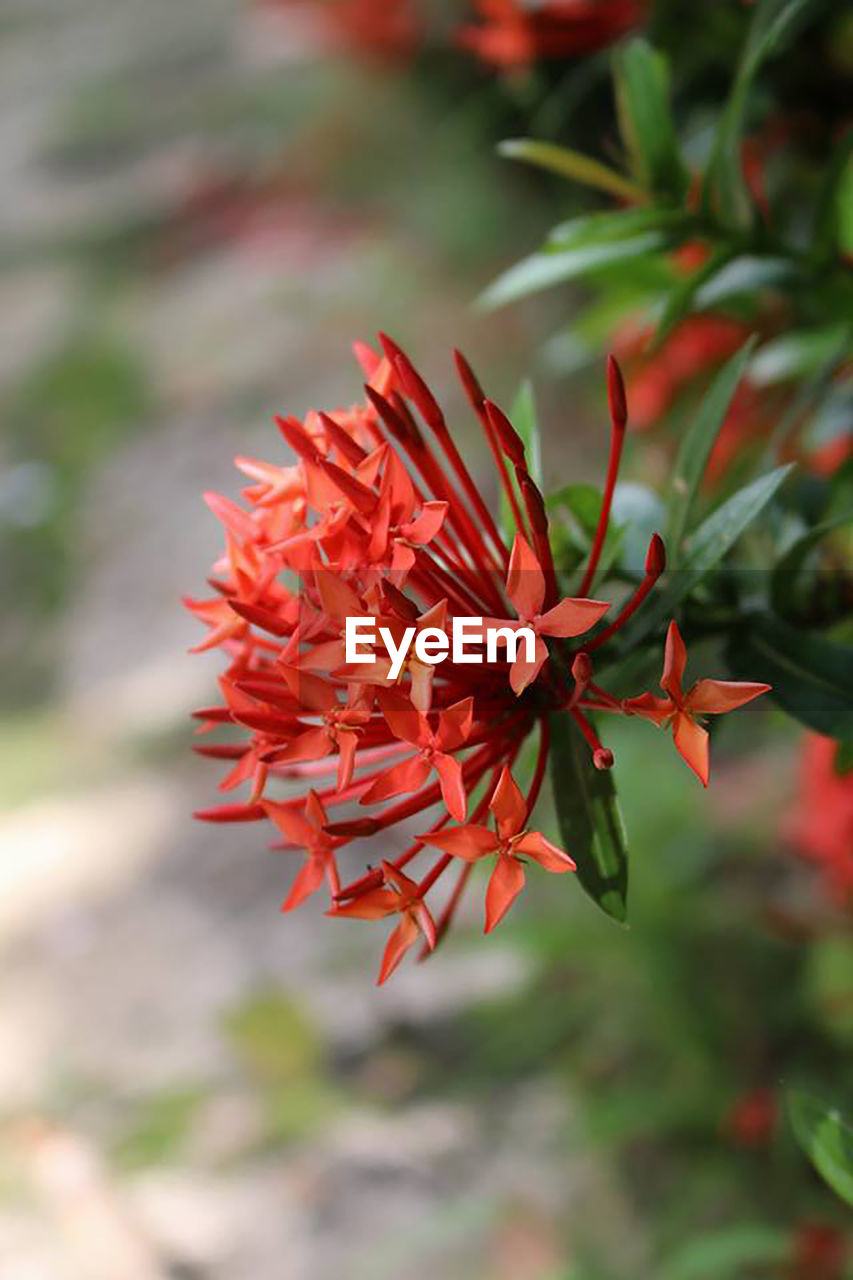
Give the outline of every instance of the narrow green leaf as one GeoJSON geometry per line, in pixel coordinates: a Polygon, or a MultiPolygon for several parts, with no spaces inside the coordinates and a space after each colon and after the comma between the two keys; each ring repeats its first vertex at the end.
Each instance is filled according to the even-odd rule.
{"type": "Polygon", "coordinates": [[[747,618],[742,626],[730,637],[726,654],[728,664],[735,678],[765,682],[771,685],[770,697],[791,716],[819,733],[841,739],[853,737],[853,650],[836,645],[816,634],[792,627],[772,615],[756,614],[747,618]]]}
{"type": "Polygon", "coordinates": [[[476,305],[482,309],[493,310],[550,287],[614,265],[619,262],[653,253],[664,247],[665,239],[660,233],[650,232],[645,235],[622,241],[585,247],[560,253],[537,252],[517,263],[490,285],[480,296],[476,305]]]}
{"type": "Polygon", "coordinates": [[[666,576],[666,585],[659,594],[651,598],[625,631],[628,648],[675,614],[678,605],[729,552],[745,530],[769,504],[793,469],[793,464],[787,464],[767,473],[738,491],[707,517],[686,542],[681,567],[666,576]]]}
{"type": "Polygon", "coordinates": [[[853,1207],[853,1130],[838,1110],[801,1091],[791,1091],[788,1095],[788,1108],[793,1130],[798,1142],[822,1177],[841,1199],[853,1207]]]}
{"type": "Polygon", "coordinates": [[[510,418],[525,446],[528,469],[536,484],[542,486],[542,467],[541,438],[534,389],[530,379],[524,379],[520,386],[510,412],[510,418]]]}
{"type": "Polygon", "coordinates": [[[669,101],[668,67],[665,58],[642,39],[636,39],[615,53],[614,64],[617,105],[622,136],[631,159],[633,173],[643,187],[680,202],[686,194],[689,177],[678,147],[669,101]]]}
{"type": "Polygon", "coordinates": [[[557,814],[563,846],[577,863],[577,876],[584,890],[605,913],[622,924],[627,918],[628,857],[625,832],[611,771],[599,771],[593,766],[589,749],[569,714],[556,712],[550,717],[551,733],[550,767],[557,814]]]}
{"type": "Polygon", "coordinates": [[[682,540],[688,526],[691,509],[709,458],[755,344],[755,338],[751,337],[747,342],[720,370],[704,398],[689,429],[683,437],[672,478],[666,543],[669,565],[675,569],[679,559],[682,540]]]}
{"type": "Polygon", "coordinates": [[[657,206],[643,206],[626,209],[583,215],[569,219],[555,226],[548,235],[547,247],[553,250],[625,239],[650,231],[662,231],[686,238],[694,228],[696,218],[688,211],[657,206]]]}
{"type": "Polygon", "coordinates": [[[820,543],[825,537],[843,527],[853,524],[853,511],[847,511],[832,519],[816,526],[809,530],[795,542],[778,562],[773,571],[771,579],[770,594],[771,603],[775,612],[783,616],[790,612],[797,578],[808,556],[820,543]]]}
{"type": "Polygon", "coordinates": [[[505,140],[497,145],[499,154],[507,158],[521,161],[543,169],[633,203],[645,203],[648,199],[647,193],[642,188],[619,173],[591,157],[556,144],[527,138],[505,140]]]}
{"type": "Polygon", "coordinates": [[[752,218],[752,205],[743,175],[741,149],[741,139],[749,93],[752,82],[764,61],[787,39],[791,37],[810,9],[817,7],[821,0],[759,0],[730,95],[720,121],[706,177],[704,195],[706,206],[713,208],[725,224],[740,228],[748,226],[752,218]]]}
{"type": "Polygon", "coordinates": [[[834,764],[835,773],[842,777],[853,770],[853,739],[838,743],[834,764]]]}

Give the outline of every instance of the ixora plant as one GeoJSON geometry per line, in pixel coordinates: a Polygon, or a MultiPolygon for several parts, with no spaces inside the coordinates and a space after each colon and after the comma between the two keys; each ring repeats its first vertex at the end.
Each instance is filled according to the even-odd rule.
{"type": "Polygon", "coordinates": [[[250,480],[241,506],[217,494],[206,498],[225,528],[225,551],[215,567],[212,598],[186,602],[209,632],[197,649],[221,648],[229,662],[220,682],[223,703],[196,712],[203,733],[229,726],[231,737],[196,749],[231,766],[221,789],[246,788],[243,800],[199,813],[208,822],[270,822],[287,847],[305,855],[283,909],[289,910],[327,883],[332,917],[396,918],[378,976],[382,983],[419,938],[428,954],[444,935],[477,863],[490,867],[485,906],[485,931],[496,927],[524,886],[527,863],[556,874],[575,871],[582,886],[610,916],[626,919],[628,852],[613,779],[614,754],[599,738],[599,723],[610,715],[633,717],[671,731],[676,749],[704,785],[710,780],[706,717],[731,712],[769,690],[766,683],[701,678],[685,689],[687,654],[676,612],[701,636],[730,586],[717,570],[738,537],[774,499],[790,470],[786,465],[759,477],[692,528],[692,513],[703,467],[728,402],[718,389],[712,396],[672,486],[670,523],[681,568],[667,575],[663,539],[654,531],[641,569],[634,571],[621,551],[625,528],[611,527],[611,512],[629,415],[619,365],[609,360],[610,454],[604,492],[564,490],[546,499],[538,479],[538,441],[529,389],[511,418],[486,397],[467,361],[456,353],[458,372],[493,458],[502,494],[503,516],[497,521],[475,482],[431,391],[401,348],[383,336],[381,356],[360,343],[356,349],[367,379],[363,404],[275,421],[296,459],[293,465],[237,458],[237,466],[250,480]],[[500,629],[506,654],[486,645],[486,660],[426,662],[420,632],[449,633],[460,617],[500,629]],[[382,863],[343,885],[337,864],[340,849],[385,832],[382,863]],[[554,784],[561,843],[537,830],[534,811],[549,767],[554,784]],[[373,659],[347,663],[346,640],[353,620],[375,620],[373,659]],[[641,673],[661,660],[660,695],[645,688],[641,673]],[[509,652],[513,630],[532,632],[532,651],[509,652]],[[394,855],[386,841],[399,830],[401,849],[394,855]],[[291,779],[306,789],[287,795],[291,779]]]}

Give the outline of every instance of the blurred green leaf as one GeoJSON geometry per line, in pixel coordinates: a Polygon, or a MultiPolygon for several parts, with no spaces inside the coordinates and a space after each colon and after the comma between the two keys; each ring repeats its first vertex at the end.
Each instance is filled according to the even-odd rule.
{"type": "Polygon", "coordinates": [[[752,219],[752,203],[743,175],[741,141],[749,93],[753,80],[764,62],[783,42],[794,34],[799,24],[808,17],[809,11],[817,8],[822,0],[759,0],[729,98],[719,124],[710,162],[706,174],[704,196],[706,205],[713,208],[724,224],[738,228],[748,227],[752,219]]]}
{"type": "Polygon", "coordinates": [[[626,629],[626,639],[629,647],[673,615],[678,605],[727,554],[745,531],[768,505],[793,470],[793,464],[787,464],[759,478],[738,491],[707,517],[686,542],[683,560],[680,568],[667,576],[666,585],[660,594],[650,598],[637,618],[626,629]]]}
{"type": "Polygon", "coordinates": [[[591,157],[553,143],[526,138],[504,140],[498,146],[498,152],[501,156],[527,163],[632,203],[645,203],[648,198],[644,190],[621,174],[591,157]]]}
{"type": "Polygon", "coordinates": [[[719,265],[704,279],[695,295],[695,309],[699,310],[716,306],[725,301],[742,296],[747,298],[754,304],[754,295],[761,290],[787,285],[796,279],[799,273],[798,265],[790,258],[779,256],[740,254],[719,265]]]}
{"type": "Polygon", "coordinates": [[[481,294],[477,304],[482,309],[495,309],[552,286],[603,269],[632,258],[639,258],[659,250],[664,246],[665,238],[658,232],[650,232],[638,237],[610,243],[591,245],[558,253],[539,251],[518,262],[496,280],[481,294]]]}
{"type": "Polygon", "coordinates": [[[822,1177],[841,1199],[853,1207],[853,1130],[846,1122],[839,1111],[811,1096],[799,1091],[789,1091],[788,1106],[792,1127],[798,1142],[822,1177]]]}
{"type": "Polygon", "coordinates": [[[813,329],[790,332],[763,344],[750,363],[749,372],[750,381],[756,386],[766,386],[782,381],[804,378],[819,372],[842,346],[846,348],[849,341],[849,325],[831,325],[813,329]]]}
{"type": "Polygon", "coordinates": [[[771,603],[775,612],[784,617],[790,613],[798,577],[808,556],[820,543],[826,537],[844,526],[853,524],[853,509],[823,523],[816,525],[798,538],[776,565],[771,576],[770,591],[771,603]]]}
{"type": "Polygon", "coordinates": [[[541,438],[534,389],[532,383],[528,378],[522,382],[511,408],[510,419],[524,443],[529,473],[540,488],[542,481],[542,463],[541,438]]]}
{"type": "Polygon", "coordinates": [[[683,438],[672,476],[666,544],[669,563],[674,569],[679,559],[682,540],[688,526],[691,509],[710,455],[755,344],[755,339],[751,337],[717,374],[702,402],[689,429],[683,438]]]}
{"type": "Polygon", "coordinates": [[[837,774],[843,775],[853,770],[853,738],[839,743],[836,754],[834,767],[837,774]]]}
{"type": "Polygon", "coordinates": [[[788,1231],[760,1224],[739,1224],[703,1234],[689,1242],[660,1271],[660,1280],[736,1280],[744,1275],[744,1269],[783,1263],[790,1253],[790,1236],[788,1231]]]}
{"type": "Polygon", "coordinates": [[[628,209],[583,215],[569,219],[555,226],[548,235],[547,246],[554,249],[574,247],[584,244],[599,243],[625,239],[650,231],[662,231],[685,235],[689,234],[695,220],[688,211],[657,206],[643,206],[628,209]]]}
{"type": "Polygon", "coordinates": [[[736,678],[767,682],[772,686],[769,696],[794,718],[811,728],[830,737],[845,738],[853,736],[853,650],[833,644],[817,634],[796,629],[769,614],[753,614],[729,639],[726,658],[736,678]]]}
{"type": "Polygon", "coordinates": [[[599,770],[594,767],[588,746],[569,715],[555,712],[550,718],[551,734],[550,767],[556,809],[563,846],[577,862],[577,877],[589,896],[607,914],[622,924],[627,918],[628,859],[626,837],[611,770],[599,770]]]}
{"type": "Polygon", "coordinates": [[[668,68],[665,58],[642,39],[635,39],[614,54],[614,68],[617,106],[622,136],[631,159],[633,173],[643,187],[679,202],[684,198],[690,180],[679,150],[669,102],[668,68]]]}

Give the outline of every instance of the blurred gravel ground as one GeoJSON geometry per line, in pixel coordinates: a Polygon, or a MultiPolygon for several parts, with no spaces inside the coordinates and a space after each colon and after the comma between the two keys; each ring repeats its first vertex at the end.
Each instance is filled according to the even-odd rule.
{"type": "MultiPolygon", "coordinates": [[[[358,373],[343,362],[349,340],[384,325],[401,328],[439,384],[449,383],[447,338],[466,343],[473,283],[442,268],[444,247],[362,192],[321,194],[323,168],[354,144],[340,93],[315,69],[322,104],[299,76],[305,56],[294,31],[259,27],[244,7],[218,0],[7,0],[0,12],[0,373],[7,432],[1,447],[0,529],[19,606],[4,619],[2,688],[11,702],[0,743],[0,1094],[0,1272],[5,1280],[148,1280],[155,1277],[267,1280],[562,1276],[566,1206],[622,1262],[643,1248],[628,1210],[600,1169],[573,1159],[569,1102],[548,1080],[445,1098],[426,1088],[420,1047],[479,999],[521,987],[527,967],[511,945],[451,946],[426,968],[406,968],[381,995],[370,986],[378,939],[368,930],[326,927],[318,908],[279,919],[288,873],[252,832],[193,826],[188,813],[211,798],[212,771],[189,758],[186,712],[213,682],[214,663],[182,656],[197,634],[176,599],[200,587],[219,535],[198,497],[203,488],[235,489],[230,457],[276,448],[268,413],[355,398],[358,373]],[[245,214],[246,174],[263,177],[256,208],[245,214]],[[618,1242],[602,1224],[619,1219],[618,1242]]],[[[516,333],[494,326],[472,346],[487,365],[516,333]]]]}

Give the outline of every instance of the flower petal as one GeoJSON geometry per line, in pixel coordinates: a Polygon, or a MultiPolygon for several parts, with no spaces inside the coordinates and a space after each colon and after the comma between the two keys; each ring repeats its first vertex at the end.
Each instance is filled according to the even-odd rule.
{"type": "Polygon", "coordinates": [[[344,903],[337,903],[325,914],[335,917],[348,917],[371,920],[383,919],[397,911],[399,899],[397,893],[389,889],[379,888],[366,892],[351,900],[344,903]]]}
{"type": "Polygon", "coordinates": [[[290,691],[304,709],[324,715],[335,709],[338,703],[335,687],[329,683],[296,667],[282,665],[280,669],[290,691]]]}
{"type": "Polygon", "coordinates": [[[685,709],[694,714],[723,714],[741,707],[769,690],[771,686],[759,683],[721,681],[710,679],[704,679],[694,683],[685,700],[685,709]]]}
{"type": "Polygon", "coordinates": [[[538,632],[559,638],[567,638],[577,636],[589,630],[607,611],[610,607],[609,603],[590,599],[566,597],[553,608],[538,618],[536,628],[538,632]]]}
{"type": "Polygon", "coordinates": [[[380,690],[378,696],[379,706],[391,732],[397,739],[416,745],[421,743],[424,726],[422,717],[409,699],[392,690],[380,690]]]}
{"type": "Polygon", "coordinates": [[[497,835],[487,827],[477,824],[468,824],[446,830],[422,835],[417,837],[423,843],[470,862],[476,861],[488,854],[495,852],[498,846],[497,835]]]}
{"type": "Polygon", "coordinates": [[[671,696],[677,702],[681,701],[683,680],[687,657],[685,646],[676,622],[672,620],[668,629],[665,647],[664,666],[660,684],[661,688],[671,696]]]}
{"type": "Polygon", "coordinates": [[[522,829],[527,816],[527,806],[520,790],[515,782],[509,769],[505,766],[502,771],[490,801],[489,808],[495,817],[499,835],[503,840],[515,835],[522,829]]]}
{"type": "Polygon", "coordinates": [[[264,801],[262,807],[286,841],[299,847],[309,847],[318,834],[297,806],[280,804],[269,801],[264,801]]]}
{"type": "Polygon", "coordinates": [[[660,727],[675,711],[675,706],[670,698],[661,699],[650,693],[646,692],[636,697],[624,699],[622,703],[623,709],[629,714],[637,715],[651,721],[660,727]]]}
{"type": "Polygon", "coordinates": [[[452,751],[458,749],[466,740],[470,733],[473,718],[474,698],[469,696],[439,713],[439,725],[437,735],[437,740],[442,749],[446,751],[452,751]]]}
{"type": "Polygon", "coordinates": [[[381,774],[361,797],[361,804],[372,804],[399,795],[417,791],[428,779],[430,772],[430,765],[421,755],[415,755],[397,764],[381,774]]]}
{"type": "Polygon", "coordinates": [[[282,912],[288,912],[296,908],[322,885],[325,878],[325,871],[322,858],[310,857],[303,864],[294,881],[289,894],[282,906],[282,912]]]}
{"type": "Polygon", "coordinates": [[[510,685],[518,697],[536,678],[548,656],[547,646],[540,636],[535,636],[535,658],[529,662],[525,655],[527,644],[522,640],[518,647],[517,655],[510,672],[510,685]]]}
{"type": "Polygon", "coordinates": [[[489,882],[486,895],[485,933],[490,933],[503,918],[525,885],[525,873],[522,864],[514,857],[502,853],[498,858],[489,882]]]}
{"type": "Polygon", "coordinates": [[[706,788],[708,784],[710,771],[708,733],[686,713],[682,713],[677,716],[673,726],[674,741],[677,749],[685,761],[698,777],[706,788]]]}
{"type": "Polygon", "coordinates": [[[433,764],[439,778],[443,801],[449,812],[457,821],[464,822],[467,812],[467,798],[464,785],[461,762],[454,757],[443,753],[436,753],[433,759],[433,764]]]}
{"type": "Polygon", "coordinates": [[[576,870],[576,863],[567,853],[549,841],[540,832],[528,831],[514,845],[515,850],[531,858],[549,872],[560,873],[576,870]]]}
{"type": "Polygon", "coordinates": [[[405,954],[418,938],[419,934],[418,926],[411,914],[405,913],[391,934],[386,945],[376,985],[382,985],[395,970],[405,954]]]}
{"type": "Polygon", "coordinates": [[[538,615],[545,597],[545,578],[538,560],[530,546],[520,534],[516,534],[509,563],[506,587],[507,594],[516,609],[519,619],[528,620],[538,615]]]}

